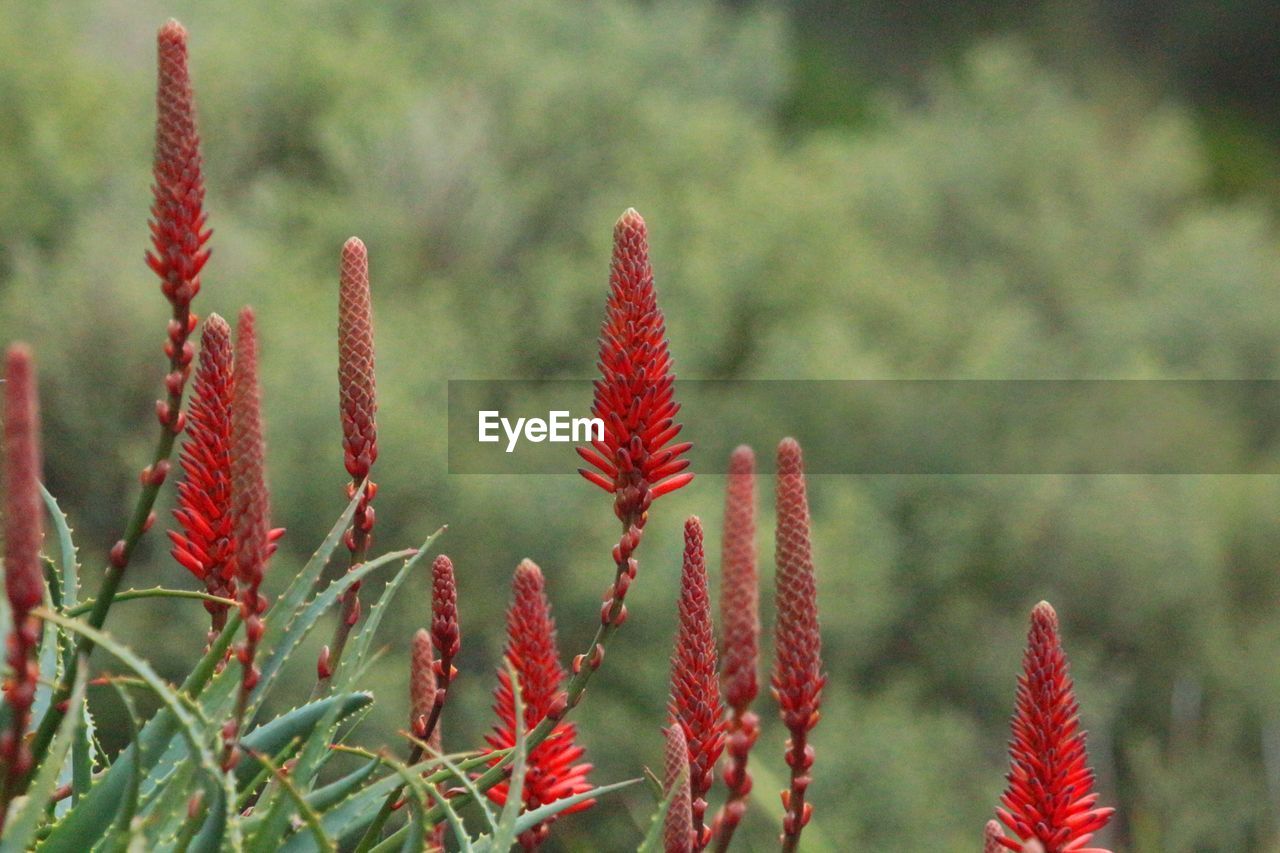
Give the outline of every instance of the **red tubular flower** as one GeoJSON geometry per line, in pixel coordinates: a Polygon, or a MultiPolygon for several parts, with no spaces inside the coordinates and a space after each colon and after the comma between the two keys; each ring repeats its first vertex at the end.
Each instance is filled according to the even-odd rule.
{"type": "MultiPolygon", "coordinates": [[[[517,568],[513,580],[513,597],[507,616],[506,664],[517,676],[524,705],[524,728],[529,731],[545,717],[556,719],[564,713],[566,700],[561,687],[565,674],[556,645],[556,632],[540,569],[533,561],[523,560],[517,568]]],[[[533,748],[528,757],[523,799],[525,808],[529,809],[590,790],[587,777],[591,764],[574,764],[584,754],[583,748],[575,744],[576,726],[568,721],[556,725],[549,738],[533,748]]],[[[494,709],[499,723],[486,740],[495,750],[514,746],[517,723],[511,681],[507,670],[499,670],[494,709]]],[[[547,821],[520,835],[520,843],[525,850],[534,850],[547,838],[552,821],[547,821]]],[[[495,803],[505,804],[509,788],[507,782],[501,782],[489,790],[488,795],[495,803]]],[[[595,803],[588,799],[565,810],[561,815],[583,811],[595,803]]]]}
{"type": "Polygon", "coordinates": [[[791,788],[784,792],[783,850],[795,850],[803,827],[809,822],[812,806],[804,801],[814,756],[813,747],[807,743],[807,734],[819,721],[821,691],[825,683],[820,656],[821,641],[816,600],[816,586],[810,539],[810,520],[801,448],[795,440],[787,437],[779,445],[777,459],[776,517],[776,661],[772,682],[773,693],[780,706],[782,720],[791,734],[785,758],[791,770],[791,788]]]}
{"type": "Polygon", "coordinates": [[[729,759],[724,765],[723,776],[729,791],[728,801],[716,818],[714,828],[718,850],[725,850],[746,809],[752,782],[747,766],[749,753],[759,734],[759,718],[749,709],[758,692],[758,644],[760,628],[758,612],[758,588],[755,537],[754,455],[750,447],[740,446],[731,453],[725,503],[725,518],[722,547],[722,585],[720,603],[721,624],[724,633],[722,647],[722,682],[726,700],[731,709],[726,742],[729,759]]]}
{"type": "Polygon", "coordinates": [[[1022,842],[1039,841],[1046,853],[1108,853],[1099,849],[1086,847],[1093,834],[1105,826],[1115,809],[1095,807],[1099,796],[1092,791],[1094,775],[1087,762],[1086,737],[1080,726],[1072,679],[1060,639],[1057,613],[1047,602],[1039,602],[1032,612],[1023,672],[1019,678],[1010,749],[1011,767],[997,816],[1017,839],[1001,838],[1000,843],[1008,850],[1023,850],[1022,842]]]}
{"type": "Polygon", "coordinates": [[[266,610],[268,601],[259,591],[271,545],[271,532],[269,520],[269,497],[265,477],[265,452],[254,316],[252,309],[246,307],[240,312],[236,341],[231,432],[231,479],[237,589],[240,612],[245,625],[245,639],[236,652],[244,670],[236,723],[243,716],[248,694],[257,684],[259,672],[254,662],[257,645],[265,629],[260,615],[266,610]]]}
{"type": "Polygon", "coordinates": [[[701,850],[710,840],[710,829],[703,825],[707,804],[705,797],[713,784],[714,769],[724,747],[724,713],[717,676],[717,658],[713,633],[711,604],[708,592],[703,547],[703,532],[698,517],[690,517],[685,524],[685,542],[678,610],[678,628],[672,660],[671,694],[668,706],[669,721],[682,727],[688,745],[695,849],[701,850]]]}
{"type": "Polygon", "coordinates": [[[664,853],[692,853],[694,836],[690,787],[690,770],[688,744],[681,725],[672,725],[665,730],[666,742],[664,757],[664,795],[672,797],[664,822],[664,853]]]}
{"type": "MultiPolygon", "coordinates": [[[[187,436],[179,458],[185,477],[178,487],[178,505],[173,514],[182,530],[169,532],[174,558],[205,584],[208,593],[222,597],[235,597],[235,541],[231,502],[231,420],[233,380],[231,330],[225,319],[212,313],[205,322],[201,340],[201,348],[188,414],[187,436]]],[[[213,602],[205,602],[212,621],[211,640],[220,632],[226,621],[227,607],[213,602]]]]}
{"type": "Polygon", "coordinates": [[[207,215],[203,209],[204,191],[199,143],[195,121],[193,96],[188,69],[187,31],[173,19],[161,28],[157,36],[158,58],[157,116],[151,220],[152,250],[147,253],[147,263],[161,279],[161,289],[173,308],[165,350],[170,359],[170,372],[166,378],[167,399],[157,404],[157,414],[162,424],[179,434],[184,425],[180,410],[182,393],[194,353],[188,338],[196,325],[196,318],[189,310],[191,302],[200,289],[199,275],[210,254],[205,246],[212,232],[206,227],[207,215]]]}
{"type": "Polygon", "coordinates": [[[11,710],[9,728],[0,735],[0,767],[3,771],[4,796],[0,800],[0,824],[16,783],[29,771],[33,757],[24,739],[39,675],[37,652],[40,634],[39,621],[29,613],[43,602],[44,580],[39,551],[42,539],[43,507],[39,488],[41,469],[39,413],[34,361],[30,351],[23,343],[10,346],[6,356],[4,394],[4,583],[12,618],[12,631],[7,642],[7,662],[12,672],[4,687],[4,697],[11,710]]]}
{"type": "Polygon", "coordinates": [[[681,456],[691,448],[689,443],[671,444],[682,429],[674,420],[680,405],[673,400],[674,375],[668,350],[663,312],[657,305],[644,221],[634,209],[627,209],[615,225],[609,296],[600,337],[599,367],[603,377],[594,383],[593,415],[604,421],[604,438],[577,452],[598,471],[579,470],[584,477],[615,496],[615,510],[621,520],[635,519],[646,510],[653,499],[686,485],[694,475],[682,472],[690,462],[681,456]]]}

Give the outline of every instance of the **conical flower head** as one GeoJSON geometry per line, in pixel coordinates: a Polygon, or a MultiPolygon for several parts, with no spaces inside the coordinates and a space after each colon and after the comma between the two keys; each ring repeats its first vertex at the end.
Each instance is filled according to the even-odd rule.
{"type": "Polygon", "coordinates": [[[5,589],[12,611],[15,628],[21,627],[31,609],[39,606],[43,600],[44,580],[39,553],[42,537],[44,511],[40,491],[41,464],[39,416],[34,359],[26,345],[17,344],[10,347],[6,357],[4,395],[4,505],[5,589]]]}
{"type": "Polygon", "coordinates": [[[783,721],[790,730],[808,731],[817,721],[821,690],[825,682],[821,670],[821,644],[816,597],[816,585],[810,538],[810,520],[801,448],[794,439],[787,438],[778,447],[776,499],[776,594],[777,598],[776,661],[773,677],[773,688],[781,706],[783,721]]]}
{"type": "Polygon", "coordinates": [[[432,625],[431,636],[442,661],[436,665],[438,674],[449,677],[449,673],[443,672],[440,667],[448,666],[460,649],[460,631],[457,608],[457,592],[453,564],[447,555],[438,555],[432,564],[432,625]]]}
{"type": "Polygon", "coordinates": [[[1010,745],[1011,767],[997,816],[1017,838],[1000,838],[1000,843],[1009,850],[1025,850],[1024,842],[1038,842],[1046,853],[1101,853],[1087,846],[1093,834],[1106,825],[1114,809],[1095,807],[1099,796],[1093,792],[1094,775],[1088,764],[1085,733],[1080,729],[1077,701],[1060,638],[1057,613],[1046,601],[1033,608],[1023,671],[1019,678],[1010,745]]]}
{"type": "Polygon", "coordinates": [[[265,447],[261,408],[261,395],[258,377],[258,348],[253,310],[246,307],[239,316],[235,354],[231,432],[231,475],[233,526],[236,548],[236,576],[241,583],[255,594],[261,581],[270,541],[269,498],[265,476],[265,447]]]}
{"type": "Polygon", "coordinates": [[[690,777],[694,827],[699,836],[696,847],[700,850],[708,839],[702,837],[707,795],[714,781],[714,768],[724,748],[724,713],[719,691],[716,654],[703,548],[703,534],[700,521],[692,516],[685,524],[685,545],[678,608],[678,628],[672,660],[671,693],[668,708],[670,722],[682,728],[689,747],[690,777]]]}
{"type": "Polygon", "coordinates": [[[175,306],[186,306],[199,290],[199,274],[210,254],[204,247],[210,236],[203,207],[204,193],[201,157],[195,120],[194,101],[188,68],[188,35],[180,23],[171,20],[160,29],[157,38],[158,60],[157,111],[152,214],[152,250],[147,257],[148,264],[162,280],[162,290],[175,306]]]}
{"type": "Polygon", "coordinates": [[[722,677],[727,703],[740,714],[745,713],[758,693],[758,643],[760,630],[758,592],[754,479],[754,455],[750,447],[740,446],[731,453],[725,504],[725,517],[722,547],[722,584],[720,611],[723,634],[722,677]]]}
{"type": "MultiPolygon", "coordinates": [[[[565,673],[558,654],[555,626],[540,569],[533,561],[523,560],[517,568],[513,579],[512,602],[508,610],[505,663],[518,677],[524,709],[523,729],[530,730],[549,714],[555,719],[564,712],[565,698],[561,686],[565,673]]],[[[585,751],[575,743],[576,727],[571,722],[557,724],[550,737],[532,750],[528,757],[523,797],[525,807],[529,809],[590,790],[591,786],[586,777],[592,765],[576,763],[585,751]]],[[[495,749],[514,747],[517,722],[511,681],[507,669],[499,670],[494,708],[499,722],[486,740],[495,749]]],[[[536,848],[548,835],[551,821],[546,821],[523,834],[520,842],[528,849],[536,848]]],[[[495,802],[505,804],[509,788],[505,781],[489,789],[488,796],[495,802]]],[[[565,810],[561,815],[583,811],[595,803],[588,799],[565,810]]]]}
{"type": "Polygon", "coordinates": [[[664,773],[664,794],[672,799],[664,820],[664,853],[689,853],[693,850],[694,834],[692,814],[692,802],[689,783],[690,770],[687,740],[682,726],[673,724],[665,730],[664,773]]]}
{"type": "Polygon", "coordinates": [[[340,406],[346,469],[357,482],[366,478],[377,455],[376,396],[371,299],[366,246],[357,237],[351,237],[344,246],[341,257],[339,299],[339,374],[340,406]]]}
{"type": "MultiPolygon", "coordinates": [[[[201,349],[188,413],[187,434],[180,456],[184,477],[178,486],[178,505],[173,514],[182,530],[169,532],[173,558],[204,582],[211,595],[228,596],[234,593],[235,543],[231,493],[231,425],[233,374],[231,330],[225,319],[212,313],[205,322],[201,338],[201,349]]],[[[206,603],[211,613],[221,611],[218,604],[206,603]]]]}
{"type": "Polygon", "coordinates": [[[605,318],[601,329],[598,367],[602,375],[594,384],[593,415],[604,422],[604,436],[589,448],[578,448],[579,455],[597,470],[580,469],[583,476],[615,496],[615,512],[623,519],[634,520],[644,513],[653,499],[679,488],[692,480],[685,454],[692,445],[684,443],[673,444],[682,427],[675,420],[680,405],[673,398],[674,375],[666,337],[665,319],[657,304],[644,221],[636,211],[628,209],[615,225],[613,257],[605,318]]]}

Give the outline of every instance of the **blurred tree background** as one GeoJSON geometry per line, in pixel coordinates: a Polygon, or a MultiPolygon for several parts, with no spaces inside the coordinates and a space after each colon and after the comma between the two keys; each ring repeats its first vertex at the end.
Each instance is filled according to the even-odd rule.
{"type": "MultiPolygon", "coordinates": [[[[615,524],[605,497],[574,476],[449,476],[444,439],[446,378],[590,377],[606,283],[611,223],[627,205],[645,213],[679,375],[704,378],[1276,378],[1280,372],[1280,85],[1280,9],[1272,2],[853,2],[497,2],[29,2],[0,0],[0,331],[33,341],[41,364],[49,486],[71,513],[92,567],[116,535],[152,440],[166,307],[144,263],[153,105],[154,29],[171,14],[189,26],[215,248],[195,310],[231,315],[246,301],[260,309],[275,520],[290,530],[272,570],[294,571],[345,504],[336,399],[336,267],[342,239],[358,233],[371,248],[381,397],[378,538],[385,548],[416,544],[441,523],[459,571],[464,637],[461,679],[444,721],[447,746],[472,747],[491,722],[488,702],[502,645],[503,587],[521,556],[545,568],[567,657],[589,639],[615,524]]],[[[1104,801],[1120,808],[1102,840],[1119,851],[1280,851],[1280,483],[1273,477],[827,477],[811,485],[830,685],[816,741],[814,849],[974,850],[1002,787],[1007,729],[1029,607],[1046,597],[1060,609],[1104,801]]],[[[703,514],[715,553],[723,478],[705,476],[660,504],[644,546],[629,621],[578,718],[599,781],[622,778],[659,763],[682,516],[703,514]]],[[[204,612],[188,602],[121,604],[107,626],[175,673],[204,643],[204,612]]],[[[424,578],[384,623],[389,651],[372,678],[379,703],[360,736],[390,742],[404,722],[408,637],[429,618],[424,578]]],[[[638,788],[556,826],[560,850],[634,850],[651,802],[638,788]]],[[[783,732],[763,698],[757,803],[744,826],[744,849],[773,849],[783,732]]],[[[191,585],[157,528],[130,572],[129,585],[191,585]]],[[[1260,457],[1278,452],[1244,412],[1222,435],[1260,457]]],[[[768,590],[771,486],[761,478],[763,575],[768,590]]],[[[295,665],[299,698],[312,680],[319,636],[295,665]]],[[[104,737],[112,739],[112,698],[102,697],[104,737]]],[[[733,424],[687,424],[688,433],[731,431],[733,424]]]]}

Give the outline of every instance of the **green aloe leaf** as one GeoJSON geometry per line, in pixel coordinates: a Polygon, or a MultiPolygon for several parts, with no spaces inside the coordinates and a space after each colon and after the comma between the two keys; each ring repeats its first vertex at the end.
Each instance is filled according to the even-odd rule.
{"type": "MultiPolygon", "coordinates": [[[[243,748],[257,754],[269,756],[277,754],[293,740],[306,741],[314,737],[319,723],[332,713],[335,723],[372,704],[374,696],[366,692],[356,692],[327,697],[292,710],[254,729],[245,735],[241,741],[243,748]]],[[[237,781],[242,784],[249,782],[257,770],[253,761],[242,761],[235,771],[237,781]]]]}
{"type": "Polygon", "coordinates": [[[52,523],[58,546],[58,558],[54,563],[60,582],[61,607],[65,608],[72,607],[78,604],[79,592],[79,566],[77,552],[67,517],[60,508],[55,498],[41,484],[40,491],[52,523]]]}

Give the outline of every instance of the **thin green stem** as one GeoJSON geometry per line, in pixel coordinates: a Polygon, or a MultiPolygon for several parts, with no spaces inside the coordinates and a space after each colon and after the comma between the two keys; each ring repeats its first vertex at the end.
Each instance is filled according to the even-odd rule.
{"type": "MultiPolygon", "coordinates": [[[[377,814],[355,849],[354,853],[368,853],[379,841],[378,837],[394,809],[395,804],[399,799],[405,786],[403,784],[391,791],[384,801],[377,814]]],[[[415,743],[411,750],[407,764],[410,768],[419,761],[423,752],[422,746],[415,743]]]]}
{"type": "MultiPolygon", "coordinates": [[[[316,699],[328,691],[333,674],[337,672],[344,650],[356,621],[352,614],[358,614],[359,604],[359,585],[345,591],[342,597],[342,605],[330,649],[328,674],[317,679],[311,698],[316,699]]],[[[357,508],[352,524],[352,544],[348,571],[356,568],[366,560],[369,538],[368,531],[364,529],[364,513],[361,508],[357,508]]],[[[367,493],[368,487],[363,480],[353,480],[353,488],[367,490],[361,501],[361,507],[367,507],[368,498],[367,493]]]]}
{"type": "MultiPolygon", "coordinates": [[[[177,590],[158,587],[149,589],[132,589],[118,592],[113,599],[117,602],[151,598],[172,598],[197,600],[233,606],[237,604],[236,600],[213,595],[205,592],[190,590],[177,590]]],[[[76,606],[63,611],[66,616],[77,617],[90,612],[96,604],[96,599],[91,599],[76,606]]]]}

